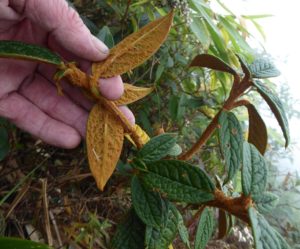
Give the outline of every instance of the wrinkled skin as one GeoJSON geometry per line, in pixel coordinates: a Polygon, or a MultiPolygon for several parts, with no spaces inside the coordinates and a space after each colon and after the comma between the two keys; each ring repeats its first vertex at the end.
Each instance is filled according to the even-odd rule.
{"type": "MultiPolygon", "coordinates": [[[[85,135],[88,113],[93,104],[85,98],[81,91],[65,82],[62,83],[64,96],[58,96],[56,88],[52,79],[56,69],[51,65],[39,64],[32,62],[7,59],[0,59],[0,115],[10,120],[20,128],[48,143],[63,148],[73,148],[77,146],[85,135]]],[[[76,61],[82,69],[88,72],[92,62],[105,59],[109,52],[106,46],[89,32],[76,12],[70,8],[65,0],[0,0],[0,40],[17,40],[47,47],[55,51],[68,61],[76,61]]],[[[112,78],[99,80],[99,89],[104,96],[112,100],[119,98],[124,91],[121,76],[112,78]]],[[[123,106],[121,110],[133,124],[134,116],[128,108],[123,106]]]]}

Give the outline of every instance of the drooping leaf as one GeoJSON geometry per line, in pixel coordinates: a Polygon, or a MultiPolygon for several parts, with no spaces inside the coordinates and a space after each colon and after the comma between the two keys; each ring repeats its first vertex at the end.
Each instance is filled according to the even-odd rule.
{"type": "Polygon", "coordinates": [[[21,59],[28,60],[56,65],[61,65],[63,61],[60,57],[48,49],[44,47],[39,46],[25,43],[17,41],[6,41],[2,40],[4,41],[0,41],[0,57],[3,58],[21,59]]]}
{"type": "Polygon", "coordinates": [[[153,227],[149,226],[146,227],[145,243],[147,249],[168,249],[169,246],[175,238],[178,230],[178,227],[180,214],[176,208],[171,202],[169,205],[168,217],[166,225],[162,227],[158,228],[153,227]]]}
{"type": "Polygon", "coordinates": [[[127,215],[124,221],[120,224],[118,226],[112,241],[110,249],[140,249],[144,248],[145,232],[145,226],[140,220],[132,208],[127,215]]]}
{"type": "Polygon", "coordinates": [[[263,192],[265,193],[260,193],[256,195],[252,196],[253,201],[254,200],[256,207],[260,213],[268,213],[273,210],[276,206],[278,202],[278,196],[270,192],[263,192]]]}
{"type": "Polygon", "coordinates": [[[264,192],[266,187],[267,181],[267,167],[266,162],[264,158],[256,148],[254,145],[244,142],[243,149],[243,156],[242,179],[242,185],[243,193],[248,196],[249,195],[258,195],[264,192]]]}
{"type": "Polygon", "coordinates": [[[1,248],[10,249],[53,249],[53,247],[49,247],[48,245],[41,244],[33,241],[16,238],[10,237],[0,237],[0,244],[1,248]]]}
{"type": "Polygon", "coordinates": [[[10,146],[9,142],[9,138],[8,133],[6,128],[2,126],[0,126],[0,161],[4,159],[9,152],[10,146]]]}
{"type": "Polygon", "coordinates": [[[224,181],[227,182],[233,178],[240,167],[242,154],[243,138],[242,130],[240,124],[238,120],[234,114],[230,112],[222,112],[220,115],[218,120],[219,124],[219,134],[220,146],[225,159],[225,164],[228,174],[227,179],[224,181]]]}
{"type": "Polygon", "coordinates": [[[252,75],[252,78],[256,78],[261,79],[267,78],[276,77],[280,75],[280,73],[273,63],[271,62],[269,58],[262,57],[255,60],[254,61],[249,67],[249,69],[252,75]]]}
{"type": "Polygon", "coordinates": [[[186,246],[189,249],[191,248],[190,243],[189,236],[189,232],[187,228],[184,223],[184,221],[182,216],[178,211],[178,229],[179,235],[182,241],[186,246]]]}
{"type": "Polygon", "coordinates": [[[108,26],[103,26],[101,30],[98,32],[97,37],[110,48],[112,48],[114,45],[114,39],[108,26]]]}
{"type": "Polygon", "coordinates": [[[173,200],[178,201],[189,203],[194,203],[196,204],[206,202],[214,199],[214,193],[215,187],[213,183],[209,177],[204,171],[199,168],[187,163],[182,161],[172,160],[160,160],[162,161],[151,162],[146,164],[146,168],[144,173],[142,174],[142,178],[148,188],[158,190],[161,194],[161,195],[173,200]]]}
{"type": "Polygon", "coordinates": [[[119,158],[122,148],[124,136],[124,131],[122,126],[117,118],[103,106],[99,103],[94,106],[90,113],[87,126],[87,133],[86,137],[87,149],[88,158],[91,171],[96,181],[97,185],[100,190],[104,190],[103,189],[106,183],[112,174],[115,168],[119,158]]]}
{"type": "Polygon", "coordinates": [[[134,33],[127,37],[114,47],[110,51],[110,53],[107,59],[101,62],[93,64],[92,71],[93,78],[98,79],[101,75],[101,78],[107,78],[122,74],[136,67],[141,64],[156,52],[167,37],[171,26],[174,14],[175,13],[171,12],[165,16],[150,23],[138,31],[134,33]]]}
{"type": "Polygon", "coordinates": [[[204,67],[220,71],[229,73],[233,75],[235,75],[237,74],[233,68],[220,59],[212,55],[208,54],[199,54],[201,55],[197,55],[193,60],[190,65],[190,67],[196,67],[194,66],[200,67],[204,67]]]}
{"type": "Polygon", "coordinates": [[[132,202],[136,213],[139,217],[146,225],[158,228],[165,225],[168,217],[168,203],[163,199],[159,193],[151,191],[144,186],[136,176],[132,178],[131,188],[132,202]]]}
{"type": "Polygon", "coordinates": [[[209,208],[205,208],[202,213],[200,218],[196,234],[195,243],[195,249],[205,249],[208,242],[212,236],[213,235],[215,223],[213,213],[211,209],[209,208]]]}
{"type": "Polygon", "coordinates": [[[274,114],[281,128],[284,135],[286,141],[285,146],[286,147],[287,147],[290,141],[289,128],[288,120],[285,111],[281,102],[281,101],[278,96],[274,93],[266,86],[260,81],[258,80],[253,81],[253,82],[256,87],[258,91],[267,103],[274,114]]]}
{"type": "Polygon", "coordinates": [[[172,134],[164,133],[153,138],[147,143],[144,145],[142,149],[138,152],[137,157],[141,159],[146,162],[155,161],[156,161],[167,156],[172,149],[176,143],[177,138],[172,134]]]}
{"type": "Polygon", "coordinates": [[[248,211],[250,220],[251,222],[252,231],[254,239],[254,244],[256,249],[282,249],[289,248],[288,244],[284,241],[284,240],[268,223],[264,217],[260,214],[252,207],[250,207],[248,211]]]}
{"type": "Polygon", "coordinates": [[[143,98],[149,94],[153,91],[153,88],[138,87],[128,84],[125,83],[124,86],[124,93],[121,97],[121,98],[113,102],[118,106],[123,105],[127,105],[137,101],[143,98]]]}
{"type": "Polygon", "coordinates": [[[256,109],[254,105],[250,104],[246,106],[248,110],[249,120],[249,127],[248,142],[254,145],[259,150],[262,155],[265,153],[267,146],[268,135],[266,126],[263,120],[256,109]]]}

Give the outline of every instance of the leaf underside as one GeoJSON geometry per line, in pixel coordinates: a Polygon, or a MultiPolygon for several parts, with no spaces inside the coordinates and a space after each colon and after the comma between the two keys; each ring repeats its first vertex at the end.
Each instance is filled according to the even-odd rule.
{"type": "Polygon", "coordinates": [[[276,77],[280,75],[280,73],[273,63],[271,62],[269,58],[257,58],[249,67],[249,69],[253,78],[257,78],[262,79],[267,78],[276,77]]]}
{"type": "Polygon", "coordinates": [[[94,106],[90,113],[87,126],[87,133],[86,137],[87,151],[90,169],[97,183],[98,188],[102,190],[115,169],[117,163],[120,156],[123,144],[124,135],[124,131],[122,126],[113,114],[106,109],[103,105],[99,103],[94,106]]]}

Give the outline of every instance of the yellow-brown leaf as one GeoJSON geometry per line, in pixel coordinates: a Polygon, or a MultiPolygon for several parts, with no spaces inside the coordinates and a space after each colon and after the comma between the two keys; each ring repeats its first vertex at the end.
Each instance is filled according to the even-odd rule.
{"type": "Polygon", "coordinates": [[[125,83],[124,86],[124,93],[121,97],[121,98],[113,102],[118,106],[123,105],[127,105],[137,101],[138,100],[143,98],[149,94],[153,91],[153,88],[138,87],[128,84],[125,83]]]}
{"type": "Polygon", "coordinates": [[[86,134],[87,151],[90,169],[96,181],[97,185],[100,190],[103,190],[105,185],[112,174],[115,168],[119,158],[122,149],[124,136],[124,131],[122,126],[117,118],[105,108],[102,104],[98,103],[93,108],[90,113],[87,126],[87,136],[86,134]]]}
{"type": "MultiPolygon", "coordinates": [[[[138,135],[140,139],[140,140],[144,146],[150,139],[150,137],[148,135],[139,125],[135,124],[134,129],[134,130],[138,135]]],[[[136,147],[137,147],[135,143],[129,134],[125,134],[125,137],[136,147]]]]}
{"type": "Polygon", "coordinates": [[[98,63],[94,63],[92,69],[92,75],[93,81],[99,78],[107,78],[122,74],[136,67],[141,64],[156,52],[167,37],[171,26],[174,14],[173,11],[167,15],[148,24],[138,31],[132,34],[127,37],[114,47],[111,50],[109,55],[107,59],[103,61],[98,63]]]}

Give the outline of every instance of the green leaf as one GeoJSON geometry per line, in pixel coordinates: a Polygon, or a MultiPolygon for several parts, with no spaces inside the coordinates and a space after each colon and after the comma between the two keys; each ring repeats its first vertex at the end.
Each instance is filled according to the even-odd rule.
{"type": "Polygon", "coordinates": [[[208,242],[212,236],[214,231],[214,227],[215,225],[213,213],[211,209],[209,208],[205,208],[202,213],[200,219],[197,230],[196,234],[195,243],[195,249],[205,249],[208,242]]]}
{"type": "Polygon", "coordinates": [[[254,145],[259,150],[262,155],[265,153],[267,146],[268,137],[266,125],[260,115],[256,109],[254,105],[250,104],[246,106],[248,110],[249,120],[249,129],[248,142],[254,145]]]}
{"type": "Polygon", "coordinates": [[[155,227],[165,226],[163,225],[166,223],[168,211],[168,202],[164,201],[161,197],[159,193],[151,191],[145,188],[138,178],[138,177],[134,176],[132,180],[131,187],[132,202],[136,213],[143,222],[147,225],[155,227]]]}
{"type": "Polygon", "coordinates": [[[269,58],[262,57],[255,60],[254,61],[249,67],[250,72],[251,72],[253,78],[263,79],[266,78],[276,77],[280,75],[280,73],[273,63],[271,62],[269,58]]]}
{"type": "Polygon", "coordinates": [[[220,71],[229,73],[233,75],[235,75],[237,74],[234,69],[230,67],[230,66],[220,59],[212,55],[208,54],[199,54],[201,55],[197,55],[193,60],[190,65],[190,67],[204,67],[220,71]]]}
{"type": "Polygon", "coordinates": [[[156,161],[167,156],[172,149],[176,143],[177,138],[173,136],[175,135],[173,134],[165,133],[151,139],[149,142],[144,145],[142,149],[138,152],[137,157],[145,162],[156,161]]]}
{"type": "Polygon", "coordinates": [[[147,164],[147,172],[143,172],[142,178],[146,185],[150,188],[158,191],[165,197],[178,201],[189,203],[193,203],[197,204],[209,201],[214,199],[214,193],[215,187],[208,175],[204,171],[199,168],[187,163],[182,161],[172,160],[163,160],[147,164]]]}
{"type": "Polygon", "coordinates": [[[112,240],[111,248],[114,249],[140,249],[144,248],[145,228],[145,226],[140,220],[132,208],[127,215],[124,221],[119,225],[118,226],[114,236],[112,240]]]}
{"type": "Polygon", "coordinates": [[[19,238],[5,237],[0,237],[0,242],[1,248],[10,249],[49,249],[53,248],[46,245],[45,245],[28,240],[18,239],[19,238]]]}
{"type": "Polygon", "coordinates": [[[192,23],[190,24],[190,28],[191,30],[197,38],[200,41],[204,48],[208,48],[210,44],[210,36],[208,31],[204,23],[203,19],[198,17],[196,15],[192,17],[192,23]]]}
{"type": "Polygon", "coordinates": [[[9,58],[18,59],[31,60],[39,62],[49,63],[50,64],[59,65],[63,63],[61,58],[57,55],[46,48],[35,45],[23,43],[24,42],[14,41],[0,41],[0,57],[3,58],[9,58]]]}
{"type": "Polygon", "coordinates": [[[182,215],[178,212],[178,227],[179,235],[182,241],[187,247],[188,248],[190,249],[191,248],[189,238],[189,234],[188,230],[185,225],[184,222],[182,215]]]}
{"type": "Polygon", "coordinates": [[[174,205],[170,203],[170,207],[169,209],[167,222],[165,226],[158,229],[147,225],[145,239],[146,248],[149,249],[168,249],[169,246],[175,238],[178,230],[179,218],[181,216],[179,212],[174,205]]]}
{"type": "Polygon", "coordinates": [[[168,155],[173,156],[178,156],[182,153],[182,149],[180,145],[179,144],[175,144],[171,149],[168,154],[168,155]]]}
{"type": "Polygon", "coordinates": [[[250,195],[258,195],[264,192],[267,182],[267,166],[264,158],[256,148],[254,145],[244,142],[243,149],[243,157],[242,180],[242,186],[243,192],[246,196],[250,195]]]}
{"type": "Polygon", "coordinates": [[[222,112],[220,115],[218,120],[220,128],[219,129],[219,134],[220,146],[225,159],[225,165],[228,172],[228,176],[225,182],[227,182],[233,178],[240,167],[241,163],[243,143],[243,137],[242,130],[240,124],[238,120],[233,113],[229,112],[222,112]]]}
{"type": "Polygon", "coordinates": [[[257,212],[254,208],[250,207],[248,211],[252,229],[252,231],[254,238],[254,244],[256,249],[282,249],[289,248],[288,244],[284,241],[284,240],[278,233],[278,232],[271,227],[263,216],[257,212]]]}
{"type": "Polygon", "coordinates": [[[4,159],[9,152],[10,148],[9,141],[9,135],[8,137],[7,129],[4,127],[0,126],[0,161],[4,159]]]}
{"type": "Polygon", "coordinates": [[[287,147],[290,141],[289,128],[288,120],[285,111],[281,102],[281,101],[278,96],[274,93],[266,86],[260,81],[258,80],[253,81],[253,82],[256,87],[258,91],[267,103],[274,114],[281,128],[286,141],[285,146],[286,147],[287,147]]]}
{"type": "Polygon", "coordinates": [[[112,48],[114,45],[114,39],[108,26],[103,26],[103,27],[99,32],[97,35],[98,38],[110,48],[112,48]]]}
{"type": "Polygon", "coordinates": [[[254,200],[256,207],[260,213],[268,213],[274,209],[277,206],[278,202],[278,196],[272,193],[268,192],[266,192],[252,196],[253,201],[254,200]]]}

